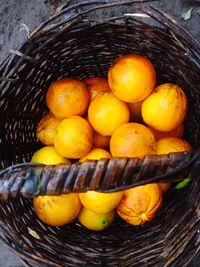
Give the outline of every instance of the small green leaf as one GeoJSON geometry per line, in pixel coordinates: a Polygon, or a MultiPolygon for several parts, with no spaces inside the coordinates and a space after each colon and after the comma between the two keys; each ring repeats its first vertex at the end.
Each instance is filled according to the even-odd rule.
{"type": "Polygon", "coordinates": [[[181,16],[184,20],[189,20],[190,19],[192,15],[192,10],[194,9],[191,8],[185,12],[182,13],[181,16]]]}
{"type": "Polygon", "coordinates": [[[181,189],[187,186],[191,180],[191,178],[187,178],[185,179],[179,183],[175,186],[175,189],[181,189]]]}

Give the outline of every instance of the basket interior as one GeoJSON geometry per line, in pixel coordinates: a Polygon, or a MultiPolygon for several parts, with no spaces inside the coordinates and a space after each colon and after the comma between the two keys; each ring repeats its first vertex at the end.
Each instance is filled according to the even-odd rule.
{"type": "MultiPolygon", "coordinates": [[[[35,129],[38,122],[47,111],[47,107],[45,103],[45,94],[51,82],[66,76],[77,77],[81,79],[92,75],[107,76],[108,69],[114,59],[123,54],[136,53],[149,57],[155,66],[158,75],[157,84],[168,82],[175,83],[183,88],[189,101],[189,109],[185,125],[185,138],[197,149],[200,145],[200,120],[200,93],[197,86],[200,82],[199,70],[186,43],[177,34],[178,41],[170,31],[156,26],[152,27],[144,24],[134,23],[130,19],[126,25],[109,22],[77,29],[73,27],[68,31],[64,32],[40,49],[43,42],[42,38],[37,40],[29,54],[36,62],[21,60],[11,77],[18,79],[13,83],[3,82],[1,86],[1,114],[0,127],[1,131],[0,158],[1,168],[17,163],[29,161],[32,155],[41,145],[36,138],[35,129]]],[[[195,180],[189,187],[181,192],[173,193],[167,198],[160,214],[154,221],[143,227],[137,228],[132,227],[118,219],[107,229],[102,233],[93,233],[84,229],[78,223],[58,228],[52,228],[43,224],[37,219],[32,207],[31,201],[20,198],[0,203],[0,211],[2,220],[13,230],[11,238],[16,237],[16,249],[21,256],[30,257],[34,254],[34,259],[40,263],[50,261],[48,266],[55,266],[59,263],[64,266],[88,266],[91,261],[93,266],[146,266],[147,262],[152,266],[160,266],[175,259],[180,260],[183,250],[194,244],[186,242],[188,232],[191,238],[196,234],[195,218],[198,218],[197,212],[190,198],[191,193],[194,189],[195,180]],[[28,226],[38,234],[40,239],[35,238],[28,232],[28,226]],[[179,237],[180,229],[184,234],[179,237]],[[174,219],[169,221],[169,216],[174,219]],[[22,246],[25,253],[21,252],[22,246]],[[169,260],[166,255],[171,255],[169,260]]],[[[19,59],[16,55],[11,62],[14,66],[19,59]]],[[[196,200],[200,196],[196,194],[196,200]]]]}
{"type": "Polygon", "coordinates": [[[157,74],[157,84],[168,82],[175,83],[183,88],[187,96],[189,103],[189,109],[185,125],[185,138],[191,143],[194,148],[198,148],[200,144],[200,129],[195,125],[199,125],[200,119],[199,112],[200,94],[197,86],[200,80],[197,67],[189,56],[189,51],[185,50],[173,37],[169,32],[165,32],[162,28],[138,26],[128,24],[124,30],[124,25],[110,24],[106,23],[79,30],[73,30],[67,34],[63,34],[45,46],[45,48],[37,52],[38,46],[32,51],[32,56],[38,60],[34,63],[22,61],[13,75],[19,79],[13,84],[8,83],[2,84],[2,89],[1,96],[2,102],[0,127],[1,125],[1,168],[5,167],[15,163],[19,163],[29,161],[33,153],[37,150],[40,145],[36,138],[35,132],[37,124],[43,115],[48,112],[45,100],[45,94],[51,82],[66,76],[75,77],[82,79],[89,76],[94,75],[102,76],[106,77],[108,69],[111,64],[119,55],[133,53],[141,54],[150,58],[156,68],[157,74]]]}

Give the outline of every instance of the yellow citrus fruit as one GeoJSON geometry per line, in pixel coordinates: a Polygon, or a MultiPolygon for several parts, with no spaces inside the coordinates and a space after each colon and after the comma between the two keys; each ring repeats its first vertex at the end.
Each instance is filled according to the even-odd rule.
{"type": "Polygon", "coordinates": [[[55,117],[52,113],[49,113],[43,117],[40,121],[37,126],[36,133],[37,138],[45,145],[53,145],[54,143],[54,137],[56,133],[56,130],[61,121],[61,120],[55,117]]]}
{"type": "Polygon", "coordinates": [[[107,148],[109,146],[110,140],[110,136],[103,136],[100,134],[96,132],[94,132],[94,138],[93,147],[98,148],[107,148]]]}
{"type": "Polygon", "coordinates": [[[131,120],[133,122],[141,122],[142,120],[141,108],[142,106],[143,100],[138,102],[132,103],[127,104],[129,105],[131,120]]]}
{"type": "Polygon", "coordinates": [[[167,132],[171,131],[178,127],[183,121],[186,115],[187,109],[187,99],[185,94],[181,88],[174,84],[167,83],[159,86],[153,90],[152,94],[145,99],[142,105],[142,116],[145,123],[149,126],[155,129],[160,131],[167,132]]]}
{"type": "Polygon", "coordinates": [[[103,149],[99,148],[95,148],[93,149],[84,157],[79,160],[80,162],[84,162],[88,160],[97,160],[106,158],[110,158],[112,157],[110,153],[107,151],[103,149]]]}
{"type": "Polygon", "coordinates": [[[81,224],[85,227],[90,230],[96,231],[100,231],[106,228],[113,222],[115,214],[115,212],[116,211],[112,210],[110,212],[103,214],[96,213],[90,210],[83,207],[80,212],[78,218],[81,224]]]}
{"type": "Polygon", "coordinates": [[[79,213],[82,206],[77,193],[70,193],[72,194],[68,194],[57,196],[38,196],[33,198],[33,203],[34,209],[37,215],[40,219],[42,221],[47,224],[51,226],[61,226],[68,223],[72,222],[76,217],[79,213]]]}
{"type": "Polygon", "coordinates": [[[154,129],[150,127],[149,127],[151,131],[152,131],[154,135],[156,140],[158,140],[162,138],[169,137],[177,137],[181,138],[183,135],[184,131],[184,127],[183,123],[181,124],[173,130],[169,132],[162,132],[154,129]]]}
{"type": "Polygon", "coordinates": [[[122,218],[128,223],[135,226],[142,225],[149,221],[153,219],[160,208],[162,204],[162,192],[158,184],[146,184],[148,185],[139,186],[125,191],[123,195],[122,199],[117,207],[117,211],[118,215],[122,218]]]}
{"type": "Polygon", "coordinates": [[[178,152],[191,151],[192,149],[191,145],[186,141],[186,140],[175,137],[168,137],[160,139],[157,142],[157,147],[156,152],[158,155],[161,154],[167,154],[173,152],[178,152]]]}
{"type": "Polygon", "coordinates": [[[95,129],[95,131],[104,136],[109,136],[121,125],[128,122],[129,120],[130,114],[129,109],[127,104],[123,102],[118,99],[110,92],[105,92],[103,93],[99,93],[89,105],[88,114],[89,121],[94,129],[95,129]]]}
{"type": "Polygon", "coordinates": [[[32,157],[31,162],[44,164],[49,165],[54,165],[66,163],[70,163],[70,161],[62,156],[57,152],[53,146],[46,146],[36,151],[32,157]]]}
{"type": "Polygon", "coordinates": [[[156,73],[154,67],[150,61],[150,60],[142,56],[134,54],[128,54],[130,55],[125,55],[118,58],[112,65],[109,69],[108,74],[108,79],[109,85],[114,95],[121,100],[130,103],[138,102],[146,98],[150,94],[153,89],[155,85],[156,79],[156,73]]]}
{"type": "Polygon", "coordinates": [[[91,101],[92,100],[93,100],[95,96],[99,93],[103,91],[109,91],[110,89],[108,83],[109,82],[105,79],[101,77],[92,76],[94,77],[90,77],[83,80],[83,81],[86,85],[87,86],[91,101]]]}
{"type": "Polygon", "coordinates": [[[89,104],[89,96],[87,88],[85,84],[79,80],[74,78],[65,78],[60,80],[59,80],[52,83],[49,88],[46,95],[46,101],[47,105],[50,110],[56,117],[61,118],[66,118],[70,116],[77,115],[83,115],[86,111],[89,104]]]}
{"type": "MultiPolygon", "coordinates": [[[[158,155],[162,154],[166,154],[174,152],[178,152],[191,151],[192,149],[191,145],[186,141],[183,139],[182,139],[175,137],[167,137],[165,138],[159,139],[157,142],[157,148],[156,152],[158,155]]],[[[171,183],[167,183],[163,182],[158,184],[161,188],[163,192],[165,192],[171,187],[171,183]]]]}
{"type": "Polygon", "coordinates": [[[128,123],[119,127],[113,134],[110,141],[110,150],[113,157],[137,157],[142,158],[147,155],[155,154],[156,148],[156,142],[154,136],[150,130],[145,126],[141,124],[137,123],[128,123]]]}
{"type": "Polygon", "coordinates": [[[122,197],[123,193],[123,192],[108,193],[104,193],[93,191],[87,191],[87,192],[79,194],[80,199],[84,207],[96,213],[103,213],[101,214],[107,213],[114,209],[119,203],[122,197]]]}
{"type": "Polygon", "coordinates": [[[74,159],[83,157],[88,154],[92,147],[93,143],[93,131],[88,121],[78,116],[73,116],[66,119],[64,119],[59,125],[57,129],[57,133],[55,136],[54,141],[54,145],[56,149],[61,155],[65,157],[74,159]]]}

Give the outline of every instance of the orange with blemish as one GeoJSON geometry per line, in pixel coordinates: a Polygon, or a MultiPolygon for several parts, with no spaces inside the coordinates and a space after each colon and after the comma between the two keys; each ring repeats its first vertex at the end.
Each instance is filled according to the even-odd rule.
{"type": "Polygon", "coordinates": [[[76,115],[82,116],[86,111],[89,104],[89,96],[87,88],[85,84],[79,80],[74,78],[63,78],[63,79],[53,82],[50,86],[47,92],[46,97],[46,101],[47,105],[50,110],[57,118],[61,118],[61,119],[76,115]]]}

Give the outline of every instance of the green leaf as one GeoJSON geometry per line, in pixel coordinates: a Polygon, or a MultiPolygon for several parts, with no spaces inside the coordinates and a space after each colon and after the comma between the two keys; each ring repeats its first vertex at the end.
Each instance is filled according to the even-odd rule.
{"type": "Polygon", "coordinates": [[[191,180],[191,178],[187,178],[185,179],[179,183],[175,186],[175,189],[181,189],[187,186],[191,180]]]}

